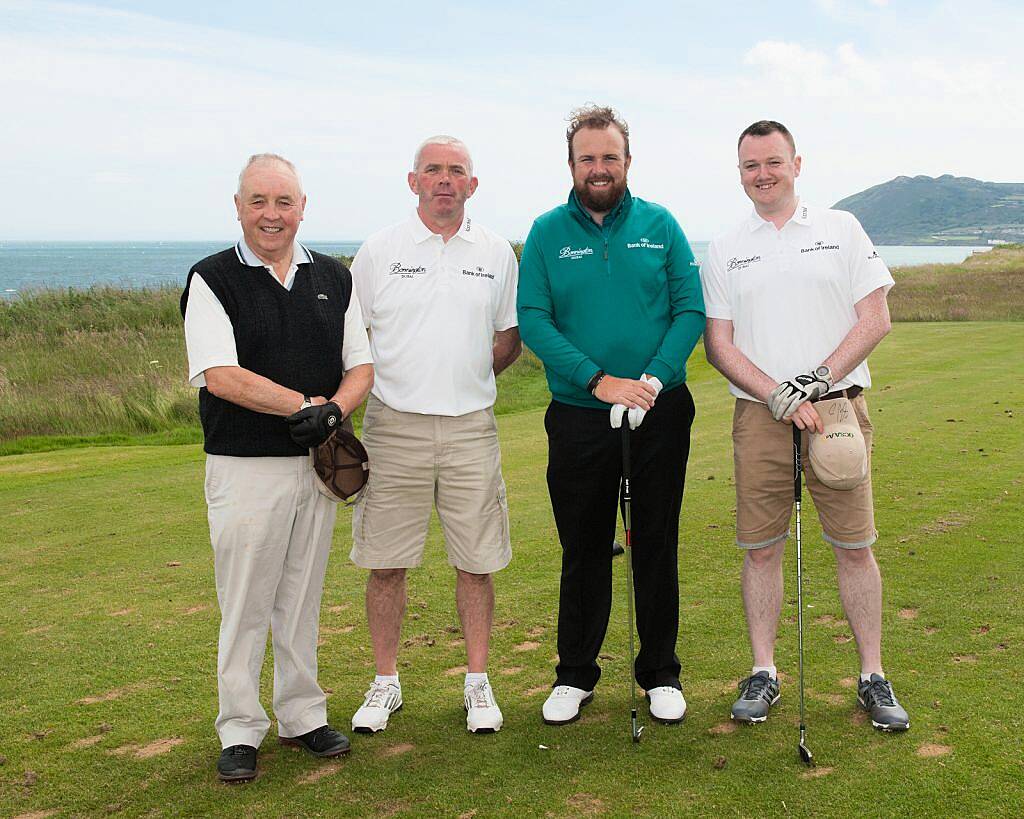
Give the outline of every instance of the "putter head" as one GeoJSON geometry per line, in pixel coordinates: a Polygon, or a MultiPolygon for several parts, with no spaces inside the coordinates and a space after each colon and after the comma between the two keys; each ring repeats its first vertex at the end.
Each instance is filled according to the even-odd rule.
{"type": "Polygon", "coordinates": [[[813,755],[802,739],[801,740],[798,746],[798,750],[801,760],[808,766],[813,767],[815,764],[813,760],[813,755]]]}

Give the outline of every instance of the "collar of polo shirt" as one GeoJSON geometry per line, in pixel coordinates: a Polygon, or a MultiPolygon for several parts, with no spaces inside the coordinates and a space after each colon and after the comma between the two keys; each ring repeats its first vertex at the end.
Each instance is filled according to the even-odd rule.
{"type": "Polygon", "coordinates": [[[308,250],[296,240],[293,245],[292,262],[283,282],[278,279],[272,265],[268,265],[260,259],[248,246],[243,237],[235,246],[236,254],[240,261],[247,266],[265,268],[272,277],[287,290],[291,290],[299,264],[312,264],[312,259],[308,250]]]}
{"type": "MultiPolygon", "coordinates": [[[[418,244],[440,235],[433,232],[424,224],[417,211],[414,210],[410,218],[410,227],[414,241],[418,244]]],[[[454,234],[452,238],[460,238],[471,243],[475,242],[475,234],[472,230],[472,221],[468,214],[464,214],[463,221],[458,231],[454,234]]]]}
{"type": "MultiPolygon", "coordinates": [[[[785,224],[794,223],[808,226],[811,222],[808,206],[802,204],[798,198],[795,211],[791,218],[785,224]]],[[[753,232],[763,227],[768,226],[774,227],[774,223],[769,220],[764,219],[757,213],[756,209],[752,209],[748,222],[749,232],[753,232]]]]}

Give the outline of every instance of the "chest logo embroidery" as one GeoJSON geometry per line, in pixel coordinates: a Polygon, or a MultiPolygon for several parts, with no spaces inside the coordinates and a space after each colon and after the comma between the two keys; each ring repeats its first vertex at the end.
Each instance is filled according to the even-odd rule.
{"type": "Polygon", "coordinates": [[[646,237],[642,237],[638,242],[627,242],[626,247],[628,249],[644,248],[649,249],[662,250],[666,249],[664,243],[652,243],[650,239],[646,237]]]}
{"type": "Polygon", "coordinates": [[[840,247],[839,244],[827,244],[823,241],[816,241],[812,247],[805,247],[800,249],[801,254],[810,252],[825,251],[839,251],[840,247]]]}
{"type": "Polygon", "coordinates": [[[738,258],[734,257],[727,262],[727,270],[730,271],[741,270],[761,261],[761,257],[758,255],[748,257],[746,258],[738,258]]]}
{"type": "Polygon", "coordinates": [[[396,275],[406,279],[411,279],[418,275],[426,274],[426,269],[423,265],[415,267],[404,266],[399,260],[390,265],[389,272],[390,275],[396,275]]]}
{"type": "Polygon", "coordinates": [[[462,275],[471,277],[480,278],[495,279],[494,274],[487,272],[482,266],[478,266],[471,270],[464,268],[461,271],[462,275]]]}
{"type": "Polygon", "coordinates": [[[568,246],[562,248],[559,252],[558,259],[567,259],[576,260],[588,256],[593,255],[594,249],[590,247],[575,249],[568,246]]]}

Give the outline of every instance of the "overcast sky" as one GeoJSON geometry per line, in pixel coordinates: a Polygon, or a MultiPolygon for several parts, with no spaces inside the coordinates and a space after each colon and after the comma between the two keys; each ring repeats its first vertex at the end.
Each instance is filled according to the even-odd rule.
{"type": "Polygon", "coordinates": [[[3,188],[0,239],[231,239],[238,233],[231,200],[239,166],[254,151],[284,153],[299,166],[309,199],[301,238],[358,239],[405,216],[415,204],[404,179],[415,147],[427,135],[450,132],[470,144],[480,185],[470,207],[477,219],[511,238],[524,237],[534,217],[565,199],[569,186],[564,134],[566,112],[587,100],[615,106],[630,123],[633,158],[629,184],[634,194],[669,206],[692,240],[709,239],[748,211],[735,171],[736,134],[756,118],[780,119],[792,129],[805,162],[798,186],[805,200],[825,205],[897,175],[949,173],[994,181],[1024,181],[1019,158],[1024,122],[1024,67],[1019,57],[1024,5],[1017,0],[807,0],[803,2],[635,3],[521,1],[513,4],[348,2],[161,2],[31,3],[0,0],[0,145],[3,188]]]}

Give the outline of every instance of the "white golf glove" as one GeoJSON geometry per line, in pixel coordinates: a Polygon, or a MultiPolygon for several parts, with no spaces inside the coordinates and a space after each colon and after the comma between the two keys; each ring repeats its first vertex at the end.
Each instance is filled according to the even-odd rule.
{"type": "Polygon", "coordinates": [[[610,423],[611,427],[617,429],[621,427],[624,414],[628,411],[625,405],[616,403],[611,407],[610,414],[610,423]]]}
{"type": "MultiPolygon", "coordinates": [[[[647,412],[648,411],[640,407],[633,407],[628,410],[628,419],[631,431],[637,429],[642,423],[647,412]]],[[[651,385],[655,391],[655,399],[658,396],[663,388],[662,382],[656,377],[643,374],[640,380],[651,385]]]]}
{"type": "Polygon", "coordinates": [[[812,373],[806,373],[794,377],[780,384],[769,394],[768,407],[776,421],[780,421],[794,412],[803,402],[816,399],[828,393],[832,385],[827,381],[819,378],[812,373]]]}

